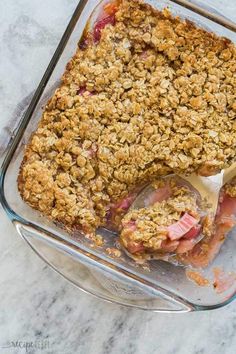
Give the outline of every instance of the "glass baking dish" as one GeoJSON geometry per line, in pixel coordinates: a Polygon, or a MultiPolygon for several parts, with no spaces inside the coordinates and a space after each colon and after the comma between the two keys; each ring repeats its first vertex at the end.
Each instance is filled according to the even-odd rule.
{"type": "MultiPolygon", "coordinates": [[[[50,221],[28,206],[21,200],[17,186],[17,178],[21,161],[23,157],[24,146],[35,129],[41,116],[43,107],[58,85],[67,63],[74,53],[79,40],[89,18],[92,26],[102,5],[109,2],[96,0],[91,1],[81,0],[78,5],[51,61],[39,85],[29,106],[21,119],[1,169],[1,182],[0,198],[3,206],[19,233],[35,251],[39,255],[57,271],[81,289],[109,301],[133,307],[162,312],[183,312],[213,309],[226,305],[236,297],[236,282],[225,293],[217,294],[212,286],[206,287],[200,287],[186,278],[186,269],[182,266],[177,266],[161,261],[151,261],[148,267],[139,266],[133,261],[124,255],[120,258],[113,258],[105,252],[105,248],[114,246],[115,238],[102,231],[106,241],[104,247],[95,248],[87,238],[80,234],[70,234],[50,221]]],[[[145,0],[156,8],[161,9],[168,6],[173,14],[192,21],[208,30],[230,39],[236,43],[236,25],[217,13],[184,0],[173,1],[161,0],[145,0]]],[[[214,268],[218,266],[223,267],[225,271],[230,272],[236,270],[236,256],[234,250],[236,246],[235,231],[232,231],[215,260],[204,272],[205,277],[212,278],[214,268]]]]}

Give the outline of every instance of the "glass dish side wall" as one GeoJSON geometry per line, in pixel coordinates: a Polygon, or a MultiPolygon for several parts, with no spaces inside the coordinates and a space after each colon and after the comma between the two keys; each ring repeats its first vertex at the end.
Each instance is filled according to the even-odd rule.
{"type": "MultiPolygon", "coordinates": [[[[99,1],[81,1],[72,19],[67,32],[59,47],[55,56],[37,92],[31,104],[31,109],[25,117],[25,126],[19,128],[8,157],[4,164],[1,178],[4,188],[2,198],[9,214],[13,220],[17,220],[19,232],[29,240],[33,234],[42,240],[43,236],[53,248],[58,247],[69,254],[69,248],[76,248],[73,257],[87,264],[93,259],[93,265],[103,274],[111,272],[115,276],[119,275],[132,284],[133,279],[138,280],[141,288],[148,283],[155,293],[179,301],[180,306],[185,303],[188,310],[209,308],[220,306],[233,299],[236,288],[230,289],[229,294],[217,295],[212,288],[201,288],[186,279],[184,268],[161,262],[150,262],[150,271],[140,268],[125,256],[120,259],[113,259],[106,254],[104,249],[94,249],[87,239],[78,234],[73,236],[68,234],[25,204],[21,199],[18,192],[16,180],[23,155],[24,146],[35,129],[41,116],[43,107],[58,85],[60,78],[64,71],[66,64],[75,52],[78,41],[82,33],[90,14],[99,1]],[[30,232],[26,233],[23,226],[30,227],[30,232]],[[80,17],[81,9],[85,6],[84,11],[80,17]],[[67,247],[63,247],[63,242],[67,242],[67,247]]],[[[156,8],[162,8],[168,5],[173,13],[185,18],[189,19],[203,27],[236,41],[235,33],[181,6],[169,1],[146,1],[156,8]]],[[[218,265],[229,271],[236,269],[236,258],[231,251],[235,246],[234,237],[229,237],[219,256],[207,271],[210,275],[213,268],[218,265]]],[[[112,246],[115,239],[108,238],[104,235],[107,241],[106,247],[112,246]]],[[[103,5],[109,1],[102,1],[103,5]]],[[[63,273],[63,266],[61,272],[63,273]]]]}

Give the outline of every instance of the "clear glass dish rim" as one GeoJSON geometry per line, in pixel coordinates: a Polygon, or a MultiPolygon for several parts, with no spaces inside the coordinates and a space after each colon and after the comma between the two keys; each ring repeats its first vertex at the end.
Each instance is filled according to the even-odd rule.
{"type": "MultiPolygon", "coordinates": [[[[50,232],[42,227],[37,225],[32,222],[28,221],[19,215],[11,208],[6,199],[4,189],[5,175],[26,128],[44,91],[44,88],[49,80],[57,63],[61,56],[65,47],[82,12],[89,0],[80,0],[59,43],[55,52],[38,86],[26,111],[19,123],[14,135],[10,143],[5,157],[0,170],[0,201],[6,213],[11,221],[20,225],[28,227],[45,236],[47,235],[58,241],[58,236],[50,232]]],[[[206,9],[186,0],[169,0],[170,3],[177,4],[218,24],[236,33],[236,24],[219,14],[215,14],[206,9]]],[[[176,296],[177,301],[184,303],[188,311],[200,311],[217,309],[226,305],[236,299],[236,292],[228,299],[216,305],[197,305],[186,300],[186,299],[176,296]]],[[[123,270],[122,267],[115,266],[115,271],[113,262],[107,261],[108,265],[104,266],[111,272],[120,274],[129,280],[135,280],[135,276],[131,273],[127,275],[123,270]]],[[[68,247],[76,248],[77,255],[79,260],[84,257],[91,261],[92,258],[93,260],[99,268],[101,263],[95,260],[93,255],[90,259],[91,254],[86,256],[83,249],[78,245],[76,246],[68,240],[68,247]]],[[[87,290],[81,286],[74,283],[76,285],[84,291],[108,301],[131,307],[136,307],[133,305],[128,304],[114,300],[106,298],[87,290]]],[[[26,241],[42,259],[59,273],[66,279],[73,283],[74,282],[57,269],[41,255],[34,248],[25,238],[26,241]]],[[[158,291],[162,294],[166,292],[168,297],[174,299],[174,295],[165,290],[160,287],[158,291]]],[[[142,278],[137,280],[140,286],[148,286],[142,278]]],[[[65,241],[63,237],[59,241],[62,245],[65,241]]],[[[160,310],[151,310],[155,312],[160,310]]]]}

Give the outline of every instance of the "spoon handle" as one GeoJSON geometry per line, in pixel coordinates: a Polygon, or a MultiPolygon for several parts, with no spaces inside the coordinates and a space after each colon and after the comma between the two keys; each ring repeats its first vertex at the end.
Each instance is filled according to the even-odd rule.
{"type": "Polygon", "coordinates": [[[224,170],[224,173],[223,184],[225,184],[231,180],[236,176],[236,163],[233,164],[228,168],[224,170]]]}
{"type": "Polygon", "coordinates": [[[200,194],[202,199],[206,199],[207,201],[211,206],[212,216],[214,217],[216,213],[218,205],[219,196],[220,190],[222,187],[223,183],[224,171],[222,171],[218,174],[213,176],[205,177],[194,174],[193,174],[189,176],[179,176],[191,184],[200,194]]]}

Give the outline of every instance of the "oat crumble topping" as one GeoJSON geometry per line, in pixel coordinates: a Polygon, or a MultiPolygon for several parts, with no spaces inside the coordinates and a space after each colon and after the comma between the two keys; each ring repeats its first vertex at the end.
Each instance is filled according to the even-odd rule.
{"type": "Polygon", "coordinates": [[[234,178],[224,186],[224,190],[227,195],[233,198],[235,198],[236,196],[236,178],[234,178]]]}
{"type": "Polygon", "coordinates": [[[85,48],[78,47],[75,55],[68,64],[60,86],[47,104],[38,127],[26,149],[18,180],[19,190],[23,199],[34,208],[51,218],[70,227],[77,227],[86,232],[93,232],[96,227],[105,223],[107,210],[110,204],[124,197],[137,185],[161,175],[172,173],[189,173],[196,172],[203,175],[212,174],[236,161],[236,48],[230,41],[196,27],[192,23],[175,18],[165,9],[160,13],[138,0],[122,0],[115,17],[115,24],[108,24],[101,32],[101,37],[98,43],[91,43],[85,48]]]}

